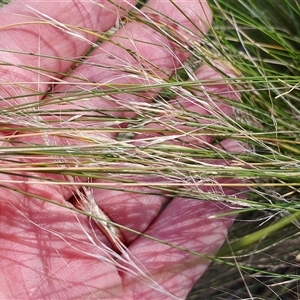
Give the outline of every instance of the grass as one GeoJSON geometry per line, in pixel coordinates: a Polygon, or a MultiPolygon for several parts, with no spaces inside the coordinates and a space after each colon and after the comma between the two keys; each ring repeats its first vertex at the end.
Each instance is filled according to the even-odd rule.
{"type": "Polygon", "coordinates": [[[300,9],[298,1],[220,1],[210,1],[215,18],[209,41],[211,47],[219,58],[229,62],[241,73],[240,82],[243,90],[242,123],[243,132],[256,148],[255,154],[242,158],[255,168],[258,177],[252,179],[258,184],[251,188],[251,199],[262,206],[247,209],[239,215],[230,233],[229,242],[219,252],[219,259],[214,262],[190,295],[190,299],[298,299],[299,267],[299,184],[299,95],[300,70],[299,35],[300,9]],[[248,115],[252,120],[247,120],[248,115]]]}
{"type": "MultiPolygon", "coordinates": [[[[2,147],[1,151],[6,154],[6,166],[0,169],[1,173],[19,174],[24,168],[32,170],[32,179],[41,180],[39,172],[86,178],[87,186],[92,186],[91,179],[111,179],[111,185],[101,186],[97,188],[130,190],[132,186],[142,185],[144,176],[161,176],[166,179],[164,184],[152,184],[153,188],[164,191],[171,197],[177,196],[216,201],[216,195],[186,188],[193,185],[192,179],[201,174],[206,178],[235,178],[239,180],[240,185],[250,187],[248,200],[219,196],[217,200],[232,203],[239,201],[240,213],[228,237],[228,244],[223,247],[209,269],[190,294],[188,299],[298,299],[299,233],[298,222],[300,215],[299,196],[300,130],[299,121],[300,102],[300,7],[298,1],[209,0],[214,15],[214,23],[207,37],[190,46],[191,57],[181,69],[169,79],[154,78],[149,85],[107,85],[105,90],[83,91],[74,86],[72,91],[77,98],[58,95],[51,95],[51,103],[64,105],[75,100],[103,96],[110,100],[116,95],[125,92],[134,95],[156,88],[162,90],[154,101],[145,105],[134,103],[130,106],[116,107],[124,112],[124,116],[111,117],[116,111],[90,111],[82,107],[79,119],[69,119],[67,126],[61,127],[54,123],[36,122],[38,116],[61,116],[68,119],[79,111],[68,110],[44,110],[42,102],[21,105],[1,110],[1,131],[10,130],[7,124],[16,124],[16,129],[25,136],[39,135],[58,136],[72,140],[86,141],[84,146],[72,146],[20,145],[14,149],[2,147]],[[213,62],[217,60],[226,64],[238,77],[225,79],[241,93],[242,101],[236,102],[223,98],[219,100],[236,107],[236,114],[234,118],[221,116],[216,113],[206,119],[214,122],[202,130],[203,134],[213,134],[216,140],[223,138],[232,138],[249,145],[256,150],[238,155],[206,147],[198,147],[198,137],[192,133],[203,126],[196,121],[202,117],[171,101],[176,95],[187,96],[193,94],[197,100],[196,92],[200,84],[206,86],[214,83],[210,81],[199,82],[190,80],[191,71],[204,62],[216,69],[224,76],[223,72],[213,62]],[[200,159],[233,159],[238,163],[232,167],[199,164],[200,159]],[[39,157],[40,163],[21,165],[15,162],[16,157],[39,157]],[[132,136],[147,133],[150,137],[138,147],[133,142],[132,136]],[[175,141],[188,136],[188,143],[181,145],[166,144],[171,134],[175,141]],[[101,140],[99,133],[117,133],[116,140],[101,140]],[[171,120],[157,117],[161,111],[177,117],[171,120]],[[176,129],[177,122],[196,129],[185,131],[176,129]],[[88,128],[80,126],[80,122],[94,122],[97,126],[88,128]],[[107,121],[114,125],[126,122],[130,125],[126,128],[107,125],[107,121]],[[145,128],[150,123],[159,125],[159,129],[145,128]],[[127,117],[132,112],[138,117],[127,117]],[[131,164],[126,169],[121,163],[131,164]],[[178,159],[179,154],[184,154],[184,158],[178,159]],[[161,136],[151,137],[154,132],[161,136]]],[[[131,70],[130,74],[145,76],[138,70],[131,70]]],[[[139,15],[131,14],[129,18],[138,19],[139,15]]],[[[77,183],[61,182],[70,185],[77,183]]]]}

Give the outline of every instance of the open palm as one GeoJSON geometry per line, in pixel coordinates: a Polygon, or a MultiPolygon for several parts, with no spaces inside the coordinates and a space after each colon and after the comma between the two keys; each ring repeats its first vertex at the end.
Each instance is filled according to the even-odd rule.
{"type": "MultiPolygon", "coordinates": [[[[1,109],[43,101],[43,110],[48,100],[48,109],[78,111],[78,122],[73,122],[74,116],[51,114],[41,116],[39,121],[57,128],[72,126],[96,126],[82,119],[80,112],[83,107],[93,112],[110,110],[112,117],[125,118],[134,117],[133,112],[118,109],[120,103],[149,102],[158,94],[159,88],[131,94],[119,93],[113,97],[73,98],[74,85],[78,91],[100,90],[116,84],[155,84],[157,78],[166,79],[175,72],[187,58],[188,54],[172,40],[172,35],[168,35],[168,28],[175,29],[182,43],[191,43],[207,31],[211,20],[211,13],[205,1],[172,1],[150,0],[140,12],[134,12],[146,22],[130,21],[93,51],[83,64],[74,68],[74,62],[78,61],[97,40],[129,11],[133,9],[136,2],[132,0],[108,1],[58,1],[29,1],[14,1],[0,10],[0,71],[1,109]],[[52,100],[61,96],[70,96],[69,102],[55,104],[52,100]],[[138,77],[133,70],[142,70],[138,77]]],[[[122,229],[122,235],[129,250],[128,254],[133,261],[129,264],[125,254],[109,255],[109,247],[114,247],[102,232],[88,216],[62,206],[73,207],[69,200],[78,192],[79,185],[43,184],[45,180],[67,181],[80,183],[81,179],[43,173],[39,174],[40,180],[29,170],[20,170],[20,174],[1,173],[0,229],[0,299],[183,299],[209,264],[209,260],[122,229]],[[55,205],[46,199],[63,206],[55,205]]],[[[151,193],[151,188],[134,186],[133,189],[141,193],[99,189],[88,189],[96,203],[114,222],[168,243],[210,256],[214,254],[226,239],[227,231],[233,220],[229,218],[210,218],[226,209],[225,205],[202,201],[174,198],[163,211],[162,207],[169,199],[161,192],[151,193]]],[[[17,129],[17,119],[7,132],[7,120],[1,134],[1,147],[16,147],[20,145],[73,146],[83,146],[85,141],[56,134],[25,134],[17,129]]],[[[231,88],[224,83],[209,87],[210,91],[237,101],[237,96],[231,88]]],[[[203,66],[195,72],[198,79],[209,79],[220,78],[217,72],[207,66],[203,66]]],[[[190,110],[204,115],[209,113],[198,104],[178,97],[177,101],[190,110]]],[[[217,146],[229,151],[243,151],[242,146],[231,140],[224,140],[217,146]]],[[[20,157],[18,163],[41,163],[41,158],[33,157],[20,157]]],[[[218,103],[217,108],[226,115],[232,114],[232,108],[218,103]]],[[[102,140],[115,139],[115,132],[101,132],[102,140]]],[[[214,142],[210,136],[199,137],[199,144],[214,142]]],[[[146,135],[135,136],[136,146],[150,136],[146,135]]],[[[10,165],[11,161],[4,154],[2,166],[10,165]]],[[[223,190],[227,196],[237,193],[232,189],[223,190]]],[[[160,181],[160,179],[145,176],[144,181],[160,181]]],[[[100,185],[110,181],[107,179],[93,181],[100,185]]],[[[157,125],[151,124],[146,125],[155,129],[157,125]]],[[[125,128],[126,123],[117,125],[125,128]]],[[[27,113],[30,106],[24,106],[27,113]]]]}

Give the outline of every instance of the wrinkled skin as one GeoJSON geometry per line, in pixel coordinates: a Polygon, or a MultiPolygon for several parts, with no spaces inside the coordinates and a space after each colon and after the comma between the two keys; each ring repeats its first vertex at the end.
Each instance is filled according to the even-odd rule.
{"type": "MultiPolygon", "coordinates": [[[[168,292],[162,293],[143,283],[139,279],[117,269],[115,265],[101,261],[101,242],[110,245],[101,231],[90,225],[88,217],[29,196],[33,194],[66,205],[75,190],[67,186],[39,184],[37,180],[10,175],[0,174],[0,180],[13,189],[1,188],[0,215],[1,228],[0,233],[0,299],[172,299],[185,298],[195,282],[202,275],[209,264],[208,260],[123,230],[123,235],[131,253],[149,272],[154,280],[168,292]],[[94,245],[88,240],[87,233],[96,241],[94,245]],[[14,189],[23,190],[28,194],[19,194],[14,189]],[[12,182],[21,178],[22,182],[12,182]]],[[[81,39],[58,27],[36,20],[53,20],[99,32],[105,32],[136,3],[132,0],[118,0],[119,8],[103,0],[90,1],[70,0],[36,1],[18,0],[6,5],[0,12],[0,60],[11,64],[0,66],[1,97],[29,94],[33,91],[46,92],[57,73],[66,73],[72,65],[72,61],[84,54],[97,37],[81,32],[81,39]],[[36,67],[54,72],[36,72],[19,65],[36,67]],[[44,55],[21,55],[18,51],[44,55]],[[13,50],[8,53],[2,49],[13,50]]],[[[209,218],[228,209],[224,204],[184,199],[175,199],[160,213],[162,205],[168,200],[164,195],[149,195],[94,189],[96,203],[111,216],[113,221],[182,247],[210,256],[215,254],[222,244],[233,221],[233,217],[209,218]]],[[[117,46],[117,42],[130,49],[149,62],[147,67],[162,78],[168,78],[188,56],[154,29],[131,21],[112,37],[115,43],[106,42],[93,52],[89,62],[104,66],[125,65],[138,67],[139,61],[117,46]]],[[[174,28],[179,25],[172,23],[171,18],[197,34],[188,38],[194,40],[207,32],[212,16],[205,0],[175,1],[149,0],[149,8],[142,8],[145,14],[153,15],[152,9],[167,15],[170,19],[152,17],[159,22],[166,22],[174,28]],[[188,15],[189,20],[176,7],[173,2],[188,15]]],[[[90,64],[83,64],[62,80],[73,84],[56,85],[53,91],[63,93],[75,87],[76,77],[87,78],[89,82],[144,83],[141,79],[127,76],[118,71],[107,68],[100,70],[90,64]]],[[[45,137],[31,136],[24,137],[16,131],[14,137],[8,141],[1,139],[1,146],[14,146],[21,142],[58,144],[65,145],[77,142],[54,136],[45,137]]],[[[74,102],[68,104],[71,109],[84,105],[99,110],[112,106],[112,102],[99,98],[93,98],[87,103],[74,102]]],[[[239,98],[225,83],[206,88],[235,100],[239,98]]],[[[39,100],[38,96],[28,96],[0,102],[1,108],[39,100]]],[[[207,66],[203,66],[195,73],[199,79],[221,78],[218,74],[207,66]]],[[[240,152],[244,149],[234,140],[223,140],[220,145],[227,151],[240,152]]],[[[182,99],[182,104],[190,110],[205,114],[209,114],[188,99],[182,99]]],[[[233,109],[224,105],[218,105],[224,114],[231,115],[233,109]]],[[[58,175],[40,174],[41,177],[61,179],[58,175]]],[[[203,136],[205,143],[214,143],[212,138],[203,136]]],[[[145,101],[137,95],[131,97],[135,101],[145,101]]],[[[231,194],[238,192],[228,188],[224,193],[231,194]]],[[[148,96],[153,97],[158,91],[154,90],[148,96]]],[[[114,138],[114,134],[107,134],[107,138],[114,138]]],[[[126,95],[119,95],[126,102],[126,95]]],[[[32,163],[36,158],[28,158],[32,163]]],[[[178,32],[184,33],[179,27],[178,32]]]]}

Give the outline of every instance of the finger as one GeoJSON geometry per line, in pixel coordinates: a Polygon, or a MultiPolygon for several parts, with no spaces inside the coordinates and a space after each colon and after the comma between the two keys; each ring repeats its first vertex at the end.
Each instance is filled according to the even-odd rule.
{"type": "MultiPolygon", "coordinates": [[[[131,255],[138,261],[140,261],[145,269],[151,274],[151,278],[161,287],[155,290],[148,284],[142,284],[138,279],[128,275],[128,273],[124,273],[123,278],[124,285],[135,292],[134,296],[137,298],[150,299],[167,296],[171,299],[184,299],[192,288],[195,283],[203,274],[211,262],[210,258],[214,256],[227,238],[227,233],[235,218],[234,209],[234,205],[228,205],[223,202],[223,196],[244,199],[247,197],[248,189],[243,187],[239,188],[230,187],[230,185],[239,182],[234,179],[214,179],[214,185],[202,186],[200,184],[194,187],[203,192],[204,198],[206,193],[214,194],[214,202],[211,201],[195,200],[184,198],[175,198],[151,224],[150,226],[144,233],[149,236],[160,241],[160,242],[144,237],[140,237],[133,242],[129,247],[131,255]],[[231,211],[231,214],[221,217],[218,215],[231,211]],[[220,195],[220,202],[218,202],[218,195],[220,195]],[[223,183],[227,187],[221,187],[223,183]]],[[[233,140],[227,139],[221,142],[222,149],[229,152],[243,153],[248,150],[242,145],[233,140]]]]}
{"type": "Polygon", "coordinates": [[[224,126],[224,120],[234,114],[234,106],[227,104],[233,101],[240,101],[240,95],[230,83],[230,77],[237,77],[231,68],[229,68],[217,61],[212,61],[213,66],[203,65],[195,71],[195,76],[199,84],[194,88],[193,95],[189,92],[183,93],[172,100],[168,101],[166,108],[162,113],[155,118],[156,123],[152,122],[148,123],[149,132],[141,133],[137,135],[135,145],[146,147],[152,144],[158,144],[158,137],[161,137],[161,141],[175,145],[182,145],[183,142],[186,147],[196,148],[203,147],[213,142],[213,126],[224,126]],[[193,122],[197,124],[197,127],[184,124],[193,122]],[[158,136],[159,131],[167,134],[158,136]],[[169,134],[173,139],[167,138],[169,134]],[[165,137],[166,142],[162,138],[165,137]]]}
{"type": "Polygon", "coordinates": [[[174,199],[167,208],[155,222],[145,233],[151,236],[185,249],[199,253],[199,256],[177,249],[163,243],[156,242],[142,237],[138,239],[130,245],[130,254],[143,264],[155,282],[162,287],[160,293],[145,284],[144,285],[137,279],[124,274],[123,278],[124,286],[135,291],[135,297],[145,299],[164,299],[164,291],[173,294],[175,299],[185,299],[188,293],[197,279],[201,276],[207,267],[210,261],[206,257],[211,257],[218,249],[222,244],[226,238],[228,230],[234,219],[230,217],[222,218],[212,218],[217,214],[228,210],[222,203],[214,203],[203,201],[194,201],[187,199],[174,199]]]}
{"type": "MultiPolygon", "coordinates": [[[[78,95],[90,91],[94,92],[95,98],[90,93],[87,101],[86,96],[83,100],[73,101],[70,105],[66,104],[58,106],[63,109],[73,109],[84,113],[83,108],[99,111],[115,117],[131,117],[135,115],[133,111],[129,112],[131,107],[131,103],[151,101],[160,89],[154,89],[151,85],[159,84],[169,77],[183,61],[186,57],[186,49],[181,45],[181,53],[178,52],[178,45],[173,45],[171,37],[165,33],[167,27],[178,26],[177,33],[184,35],[188,27],[193,29],[197,38],[208,30],[208,25],[211,20],[211,13],[204,1],[190,1],[187,8],[180,0],[176,5],[171,1],[152,0],[147,2],[147,6],[137,13],[140,18],[146,18],[148,22],[138,21],[130,21],[107,41],[94,51],[89,59],[75,70],[69,78],[65,78],[65,84],[57,86],[54,91],[55,99],[73,94],[77,91],[78,95]],[[124,93],[120,92],[116,93],[114,89],[118,88],[118,85],[140,86],[146,92],[124,93]],[[105,97],[97,97],[102,91],[106,91],[105,97]]],[[[186,38],[182,43],[188,45],[191,41],[186,38]]],[[[54,104],[51,108],[58,109],[54,104]]]]}
{"type": "Polygon", "coordinates": [[[132,0],[122,1],[82,1],[78,0],[62,1],[23,1],[12,1],[11,3],[0,9],[0,38],[1,82],[1,96],[4,98],[38,93],[38,96],[27,96],[23,98],[9,99],[0,102],[1,107],[11,106],[28,101],[33,101],[39,99],[47,89],[49,84],[58,77],[67,72],[72,65],[89,49],[101,34],[114,25],[117,19],[123,16],[137,2],[132,0]]]}

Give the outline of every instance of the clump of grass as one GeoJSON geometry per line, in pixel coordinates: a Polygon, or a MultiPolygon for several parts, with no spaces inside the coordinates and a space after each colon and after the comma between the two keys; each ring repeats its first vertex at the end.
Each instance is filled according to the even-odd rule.
{"type": "MultiPolygon", "coordinates": [[[[133,12],[127,16],[127,21],[135,20],[153,27],[170,37],[180,50],[190,52],[190,59],[169,78],[157,76],[163,72],[158,67],[157,74],[148,74],[145,70],[134,67],[126,70],[128,76],[140,79],[141,84],[101,84],[103,88],[98,88],[100,83],[74,77],[72,88],[60,93],[54,93],[50,90],[42,94],[45,100],[15,105],[1,110],[1,131],[13,138],[15,130],[23,140],[17,147],[1,147],[3,166],[0,171],[4,174],[17,174],[21,183],[23,171],[30,171],[30,181],[45,185],[58,184],[72,187],[82,185],[87,189],[92,188],[137,192],[133,187],[149,185],[156,193],[162,192],[169,196],[211,201],[219,201],[232,205],[238,204],[240,213],[228,239],[228,244],[221,249],[210,269],[191,293],[190,299],[227,299],[231,297],[268,299],[276,297],[282,299],[297,295],[297,260],[299,242],[297,222],[300,215],[298,200],[300,183],[299,178],[299,115],[300,11],[297,1],[235,1],[211,0],[210,4],[214,14],[214,22],[206,38],[199,37],[199,41],[185,47],[174,29],[157,25],[154,20],[142,18],[140,14],[133,12]],[[219,84],[226,82],[241,96],[240,102],[210,93],[204,96],[234,107],[236,112],[234,118],[221,115],[215,107],[210,106],[210,116],[205,116],[189,110],[176,101],[176,97],[192,98],[202,104],[204,95],[197,92],[217,83],[218,79],[198,81],[194,76],[195,68],[205,63],[220,74],[219,84]],[[238,188],[244,187],[250,190],[247,199],[214,194],[195,188],[195,182],[212,186],[216,176],[221,179],[236,178],[238,188]],[[247,145],[251,150],[239,154],[227,152],[215,147],[199,146],[199,130],[202,136],[211,135],[217,141],[228,137],[247,145]],[[83,105],[75,109],[68,106],[79,101],[83,102],[99,97],[114,104],[113,108],[98,110],[83,105]],[[24,137],[43,137],[44,144],[25,144],[24,137]],[[203,161],[219,161],[220,159],[234,161],[232,165],[202,164],[203,161]],[[126,103],[118,100],[119,94],[130,95],[132,100],[126,103]],[[228,67],[235,76],[227,76],[217,61],[228,67]],[[149,177],[161,178],[160,182],[144,180],[149,177]],[[160,91],[154,99],[150,99],[152,91],[160,91]],[[144,97],[145,103],[134,100],[138,97],[144,97]],[[48,106],[61,104],[59,109],[48,106]],[[20,157],[28,163],[18,163],[20,157]],[[80,183],[69,178],[81,178],[80,183]],[[103,179],[105,184],[94,183],[103,179]]],[[[87,57],[97,45],[93,45],[90,51],[78,61],[74,61],[74,66],[89,64],[87,57]]],[[[137,274],[155,288],[160,289],[136,267],[137,274]]],[[[110,34],[98,36],[98,45],[109,38],[110,34]]],[[[219,188],[226,187],[221,181],[214,184],[219,188]]],[[[11,185],[1,182],[1,186],[11,190],[11,185]]],[[[89,29],[71,28],[80,32],[89,29]]],[[[34,95],[29,92],[21,98],[34,95]]],[[[41,201],[52,202],[44,197],[41,201]]],[[[60,79],[66,74],[57,74],[60,79]]]]}
{"type": "Polygon", "coordinates": [[[257,204],[242,211],[231,231],[228,244],[219,251],[219,257],[190,294],[190,299],[298,299],[299,232],[298,223],[300,214],[299,209],[299,101],[300,97],[299,84],[299,61],[299,21],[300,9],[298,1],[219,1],[210,1],[214,14],[214,23],[208,43],[215,54],[219,59],[229,63],[240,73],[239,83],[243,101],[238,108],[239,114],[236,128],[255,148],[255,153],[243,156],[242,160],[254,168],[256,176],[252,177],[253,183],[249,197],[257,204]]]}

